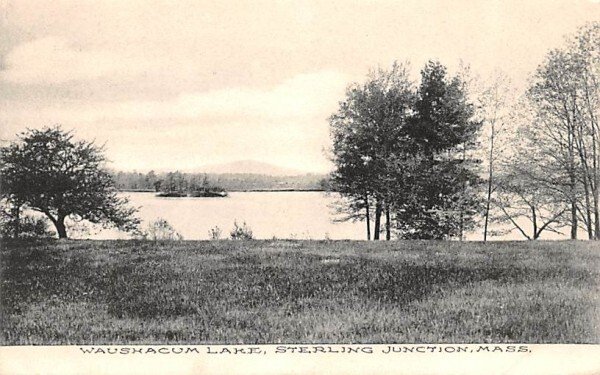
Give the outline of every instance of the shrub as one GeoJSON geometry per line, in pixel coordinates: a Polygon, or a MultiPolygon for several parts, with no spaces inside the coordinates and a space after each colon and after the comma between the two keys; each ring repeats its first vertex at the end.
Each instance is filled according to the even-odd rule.
{"type": "Polygon", "coordinates": [[[221,239],[222,231],[218,226],[214,226],[216,227],[210,229],[208,233],[209,233],[209,239],[212,240],[217,240],[221,239]]]}
{"type": "Polygon", "coordinates": [[[182,240],[183,236],[176,231],[171,225],[168,221],[162,218],[159,218],[149,223],[148,228],[144,236],[145,238],[156,241],[157,240],[182,240]]]}
{"type": "Polygon", "coordinates": [[[244,221],[241,226],[236,222],[238,221],[234,221],[234,227],[232,231],[230,233],[230,238],[233,240],[249,240],[253,239],[253,234],[251,228],[244,221]]]}
{"type": "MultiPolygon", "coordinates": [[[[52,232],[48,230],[49,222],[45,217],[35,216],[24,214],[20,216],[18,225],[19,229],[19,238],[45,238],[53,236],[52,232]]],[[[15,225],[15,219],[3,210],[0,216],[0,238],[10,238],[14,237],[15,225]]]]}

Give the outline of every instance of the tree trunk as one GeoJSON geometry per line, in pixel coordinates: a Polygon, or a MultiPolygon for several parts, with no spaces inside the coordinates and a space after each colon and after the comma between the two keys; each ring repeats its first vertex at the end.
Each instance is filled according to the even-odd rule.
{"type": "Polygon", "coordinates": [[[579,123],[575,136],[577,149],[581,165],[582,182],[584,190],[585,210],[581,213],[590,241],[594,235],[593,231],[592,214],[592,209],[590,197],[590,189],[593,188],[593,182],[592,173],[588,164],[588,154],[584,140],[584,133],[583,124],[579,123]]]}
{"type": "Polygon", "coordinates": [[[13,208],[13,214],[12,212],[13,220],[13,238],[17,239],[19,237],[20,233],[20,207],[16,205],[13,208]]]}
{"type": "Polygon", "coordinates": [[[585,199],[586,228],[588,232],[588,236],[590,240],[593,239],[594,234],[593,231],[591,215],[590,189],[589,189],[587,172],[584,172],[583,180],[585,199]]]}
{"type": "Polygon", "coordinates": [[[484,229],[483,240],[485,243],[487,240],[488,227],[489,217],[490,207],[491,197],[492,187],[491,172],[490,170],[490,175],[488,183],[488,191],[486,204],[485,217],[484,229]]]}
{"type": "MultiPolygon", "coordinates": [[[[459,222],[460,230],[460,241],[464,241],[464,230],[465,210],[465,206],[464,202],[466,198],[466,173],[460,173],[463,174],[462,179],[462,195],[460,203],[460,224],[459,222]]],[[[466,153],[466,143],[463,143],[462,158],[462,166],[463,170],[465,169],[466,153]]]]}
{"type": "Polygon", "coordinates": [[[380,200],[376,200],[375,218],[374,239],[375,240],[379,240],[380,238],[380,231],[381,217],[383,209],[382,208],[382,204],[380,200]]]}
{"type": "Polygon", "coordinates": [[[600,221],[599,202],[600,198],[599,193],[599,186],[600,180],[598,172],[599,165],[598,164],[598,156],[596,132],[596,126],[592,123],[592,142],[593,146],[592,151],[593,162],[592,169],[592,181],[591,185],[593,205],[594,221],[594,234],[593,239],[598,240],[600,239],[600,221]]]}
{"type": "Polygon", "coordinates": [[[459,241],[464,241],[464,212],[462,206],[461,209],[459,221],[459,241]]]}
{"type": "Polygon", "coordinates": [[[532,214],[533,235],[533,240],[537,240],[539,237],[540,233],[538,232],[537,219],[536,210],[534,206],[531,206],[532,214]]]}
{"type": "Polygon", "coordinates": [[[571,201],[571,239],[577,239],[578,224],[577,211],[577,206],[575,201],[571,201]]]}
{"type": "Polygon", "coordinates": [[[598,192],[597,190],[594,194],[594,215],[595,225],[594,223],[595,234],[593,238],[596,240],[600,240],[600,216],[599,207],[598,196],[598,192]]]}
{"type": "Polygon", "coordinates": [[[485,215],[484,232],[483,237],[483,241],[486,242],[487,238],[489,218],[490,207],[492,191],[493,181],[493,161],[494,145],[495,129],[495,125],[492,121],[491,128],[490,146],[489,157],[488,180],[487,195],[485,215]]]}
{"type": "Polygon", "coordinates": [[[574,147],[572,139],[574,135],[569,134],[570,137],[569,142],[569,153],[570,163],[569,167],[570,181],[570,190],[571,198],[570,196],[571,204],[571,239],[577,239],[578,225],[577,209],[576,190],[575,164],[574,160],[573,147],[574,147]]]}
{"type": "Polygon", "coordinates": [[[575,131],[574,126],[569,119],[569,115],[567,113],[567,134],[568,156],[569,157],[568,164],[569,179],[571,212],[571,239],[577,239],[578,224],[576,190],[576,183],[575,150],[575,131]]]}
{"type": "Polygon", "coordinates": [[[58,219],[54,221],[55,226],[58,233],[58,235],[60,239],[67,238],[66,226],[65,226],[64,222],[65,218],[63,217],[59,217],[58,219]]]}
{"type": "Polygon", "coordinates": [[[599,183],[600,185],[599,167],[600,169],[598,154],[599,150],[597,148],[598,144],[597,131],[596,132],[597,124],[597,120],[592,123],[592,143],[593,147],[592,149],[593,155],[593,177],[592,175],[593,180],[592,193],[594,208],[594,232],[595,230],[594,239],[596,240],[600,240],[600,218],[599,203],[600,197],[599,192],[600,188],[599,183]]]}
{"type": "Polygon", "coordinates": [[[386,205],[385,211],[386,219],[386,239],[388,242],[391,238],[391,218],[389,205],[386,205]]]}
{"type": "Polygon", "coordinates": [[[370,217],[370,211],[369,200],[368,195],[365,195],[365,199],[366,217],[366,222],[367,236],[367,240],[369,241],[371,240],[371,236],[370,217]]]}

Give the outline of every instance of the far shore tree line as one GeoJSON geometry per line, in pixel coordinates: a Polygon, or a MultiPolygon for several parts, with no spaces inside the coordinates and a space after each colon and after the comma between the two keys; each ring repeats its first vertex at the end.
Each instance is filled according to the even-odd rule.
{"type": "Polygon", "coordinates": [[[482,227],[483,239],[515,230],[528,239],[538,239],[543,232],[568,231],[571,239],[576,239],[583,231],[588,239],[600,240],[600,129],[598,123],[600,103],[600,23],[594,22],[584,26],[560,48],[550,51],[531,77],[529,87],[519,96],[504,74],[499,73],[483,83],[465,68],[452,77],[438,61],[430,61],[423,67],[418,85],[412,82],[408,72],[408,64],[395,63],[389,70],[379,69],[372,71],[364,83],[351,85],[337,111],[330,118],[330,127],[333,140],[332,159],[337,167],[332,176],[333,189],[339,191],[347,200],[338,207],[347,220],[360,220],[366,222],[366,239],[380,239],[380,234],[385,232],[385,238],[426,239],[463,239],[466,232],[482,227]]]}
{"type": "MultiPolygon", "coordinates": [[[[482,228],[483,240],[515,230],[529,240],[539,239],[543,232],[568,232],[571,239],[577,239],[581,232],[590,240],[600,240],[600,127],[598,123],[600,103],[600,22],[593,22],[584,26],[561,47],[549,52],[530,79],[528,86],[520,96],[505,74],[499,73],[487,81],[472,76],[467,67],[452,76],[439,61],[430,61],[422,68],[418,84],[411,80],[408,63],[394,63],[389,70],[380,68],[372,71],[365,82],[351,84],[337,110],[329,119],[332,142],[331,153],[335,168],[329,179],[318,181],[319,188],[335,191],[343,195],[337,207],[341,220],[358,220],[366,222],[366,239],[421,239],[464,239],[466,234],[482,228]]],[[[48,234],[42,220],[22,215],[25,209],[39,211],[53,223],[59,238],[67,238],[66,219],[87,221],[139,233],[139,220],[125,198],[118,194],[119,189],[160,191],[166,193],[222,189],[223,180],[233,185],[281,183],[276,180],[252,180],[253,176],[235,175],[214,179],[202,174],[166,173],[112,173],[107,170],[103,149],[92,142],[74,140],[73,134],[55,126],[40,130],[30,129],[0,151],[0,191],[2,234],[17,237],[22,233],[48,234]]],[[[297,184],[317,183],[300,179],[297,184]]]]}
{"type": "Polygon", "coordinates": [[[189,173],[177,171],[173,172],[159,172],[151,171],[144,173],[135,171],[131,172],[115,171],[112,172],[116,188],[123,191],[185,192],[191,192],[205,189],[223,191],[283,190],[326,190],[326,175],[312,174],[289,176],[276,176],[246,173],[189,173]]]}

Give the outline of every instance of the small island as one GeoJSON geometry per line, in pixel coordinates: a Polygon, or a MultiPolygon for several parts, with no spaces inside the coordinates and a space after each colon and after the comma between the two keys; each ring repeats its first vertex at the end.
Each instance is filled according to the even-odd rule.
{"type": "Polygon", "coordinates": [[[206,190],[198,190],[200,191],[184,192],[174,191],[164,192],[160,192],[155,195],[158,197],[225,197],[229,195],[226,191],[206,190]]]}
{"type": "Polygon", "coordinates": [[[158,193],[155,195],[158,197],[180,198],[183,197],[225,197],[229,195],[223,188],[214,184],[209,181],[208,176],[204,175],[201,182],[199,180],[197,175],[189,175],[178,172],[173,173],[168,173],[163,180],[158,180],[154,183],[155,189],[158,193]]]}

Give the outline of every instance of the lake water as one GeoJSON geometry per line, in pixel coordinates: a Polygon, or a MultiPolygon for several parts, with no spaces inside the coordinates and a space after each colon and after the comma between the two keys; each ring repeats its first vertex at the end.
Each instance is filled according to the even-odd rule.
{"type": "MultiPolygon", "coordinates": [[[[335,213],[334,204],[340,201],[340,196],[334,193],[314,192],[231,192],[226,198],[157,198],[154,193],[120,193],[129,198],[132,206],[139,207],[138,217],[142,220],[142,229],[146,230],[149,223],[159,218],[167,220],[176,231],[189,240],[209,238],[209,230],[217,226],[222,230],[222,238],[228,238],[236,220],[241,225],[244,221],[252,229],[254,238],[261,239],[270,239],[275,237],[281,239],[341,239],[364,240],[366,236],[365,222],[334,222],[341,217],[335,213]]],[[[128,234],[112,229],[102,229],[83,224],[70,225],[69,236],[73,238],[114,239],[122,239],[131,238],[128,234]]],[[[510,233],[490,240],[524,240],[517,230],[510,233]]],[[[542,235],[542,239],[565,239],[569,236],[546,232],[542,235]]],[[[466,240],[482,240],[481,229],[477,229],[475,233],[467,233],[466,240]]],[[[530,224],[523,217],[520,224],[529,228],[530,224]]],[[[583,232],[580,238],[585,238],[583,232]]]]}
{"type": "MultiPolygon", "coordinates": [[[[241,225],[244,221],[252,229],[254,238],[263,239],[277,238],[298,239],[365,239],[365,224],[360,222],[349,222],[335,223],[334,219],[339,217],[332,206],[339,199],[339,195],[321,192],[230,192],[228,197],[222,198],[159,198],[153,193],[121,193],[129,198],[132,206],[140,207],[138,215],[143,221],[142,228],[146,229],[149,223],[159,218],[167,220],[176,231],[186,239],[209,239],[209,229],[217,226],[222,230],[224,238],[228,237],[235,220],[241,225]]],[[[72,233],[74,236],[98,239],[128,238],[127,234],[114,230],[94,230],[89,234],[72,233]]]]}

